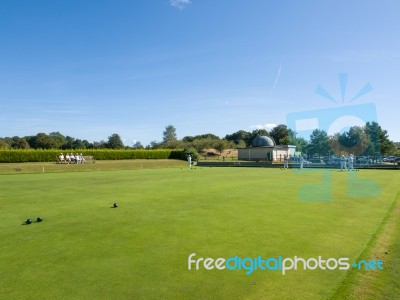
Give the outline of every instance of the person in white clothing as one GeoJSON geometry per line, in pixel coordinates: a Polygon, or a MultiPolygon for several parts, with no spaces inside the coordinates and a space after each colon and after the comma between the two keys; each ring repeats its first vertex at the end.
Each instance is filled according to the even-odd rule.
{"type": "Polygon", "coordinates": [[[343,155],[342,154],[340,161],[341,171],[346,170],[346,157],[343,155]]]}
{"type": "Polygon", "coordinates": [[[353,154],[350,154],[350,156],[348,160],[348,169],[350,172],[350,170],[354,171],[354,158],[353,154]]]}
{"type": "Polygon", "coordinates": [[[284,157],[284,167],[282,168],[287,169],[288,169],[288,166],[289,158],[287,154],[285,154],[284,157]]]}
{"type": "Polygon", "coordinates": [[[86,161],[82,153],[80,153],[81,162],[82,164],[86,162],[86,161]]]}

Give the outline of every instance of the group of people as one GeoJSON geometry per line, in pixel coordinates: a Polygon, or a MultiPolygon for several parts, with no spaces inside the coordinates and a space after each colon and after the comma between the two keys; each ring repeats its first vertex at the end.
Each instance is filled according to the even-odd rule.
{"type": "Polygon", "coordinates": [[[352,170],[353,172],[354,170],[354,157],[351,153],[349,157],[345,157],[344,155],[341,156],[340,161],[340,167],[341,171],[347,170],[348,171],[352,170]]]}
{"type": "Polygon", "coordinates": [[[85,163],[86,161],[81,152],[80,154],[76,153],[75,155],[72,153],[67,153],[64,157],[64,155],[62,152],[59,156],[59,162],[64,163],[68,163],[68,164],[72,163],[81,164],[85,163]]]}

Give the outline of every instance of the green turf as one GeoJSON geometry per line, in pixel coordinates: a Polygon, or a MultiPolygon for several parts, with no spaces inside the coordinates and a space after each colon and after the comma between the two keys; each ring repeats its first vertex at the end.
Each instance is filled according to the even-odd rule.
{"type": "Polygon", "coordinates": [[[89,162],[85,164],[57,164],[53,162],[22,163],[0,163],[0,174],[15,174],[38,173],[68,172],[100,171],[103,170],[125,170],[155,168],[178,167],[183,167],[187,164],[185,161],[165,159],[151,160],[142,160],[139,159],[135,160],[111,160],[105,161],[99,160],[94,162],[89,162]]]}
{"type": "MultiPolygon", "coordinates": [[[[185,299],[322,299],[331,297],[346,282],[348,271],[297,270],[289,272],[284,276],[278,271],[256,271],[247,276],[243,271],[187,270],[188,255],[194,251],[198,257],[225,258],[237,255],[244,257],[268,256],[301,257],[348,257],[355,260],[368,249],[371,239],[380,228],[391,207],[398,191],[399,173],[395,171],[379,171],[369,170],[357,172],[357,179],[369,180],[370,186],[379,187],[379,194],[370,196],[366,192],[358,194],[347,188],[348,181],[354,186],[361,186],[347,173],[334,171],[324,174],[314,170],[296,171],[282,171],[278,169],[244,168],[197,168],[192,170],[180,167],[126,170],[0,175],[0,203],[2,214],[0,225],[0,294],[5,299],[185,299]],[[304,191],[306,184],[321,182],[327,176],[332,183],[332,201],[305,201],[304,195],[299,198],[299,191],[304,191]],[[41,215],[45,221],[28,225],[21,225],[26,218],[35,219],[41,215]],[[118,208],[111,208],[114,202],[120,203],[118,208]]],[[[326,182],[323,188],[330,188],[326,182]]]]}

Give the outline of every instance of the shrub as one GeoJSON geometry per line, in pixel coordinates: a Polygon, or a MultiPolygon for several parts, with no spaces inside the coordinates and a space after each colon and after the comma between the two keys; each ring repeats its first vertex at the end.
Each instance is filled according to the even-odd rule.
{"type": "Polygon", "coordinates": [[[167,149],[147,150],[118,150],[110,149],[86,150],[33,150],[17,149],[19,150],[0,150],[0,163],[36,162],[47,162],[56,161],[57,156],[59,156],[61,152],[65,154],[68,153],[81,153],[85,156],[92,156],[97,160],[113,160],[136,159],[178,159],[185,160],[186,158],[183,153],[183,150],[171,150],[167,149]]]}
{"type": "Polygon", "coordinates": [[[199,154],[195,148],[191,147],[189,148],[184,149],[183,154],[185,158],[183,159],[187,159],[188,156],[191,155],[193,161],[197,161],[199,157],[199,154]]]}

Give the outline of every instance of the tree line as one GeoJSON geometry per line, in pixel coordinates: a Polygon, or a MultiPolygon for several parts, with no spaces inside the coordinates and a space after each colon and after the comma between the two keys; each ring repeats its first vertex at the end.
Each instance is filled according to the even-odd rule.
{"type": "Polygon", "coordinates": [[[269,131],[262,129],[250,131],[242,130],[229,134],[222,138],[211,133],[185,137],[178,139],[175,126],[171,125],[166,126],[163,132],[163,140],[159,142],[153,140],[148,146],[143,146],[140,142],[136,142],[132,147],[124,145],[120,136],[116,133],[109,136],[107,141],[91,142],[64,135],[58,132],[53,132],[49,134],[39,133],[34,136],[0,138],[0,149],[116,149],[186,149],[187,153],[196,156],[205,149],[215,149],[221,154],[224,149],[231,149],[249,147],[256,136],[261,135],[268,135],[274,139],[277,145],[285,145],[290,144],[296,146],[296,151],[301,152],[310,156],[317,155],[323,156],[332,154],[339,155],[343,153],[357,155],[400,155],[399,151],[393,142],[389,139],[388,134],[377,122],[367,122],[365,126],[351,126],[348,131],[333,134],[329,136],[325,130],[315,129],[311,134],[309,140],[297,136],[295,132],[283,124],[278,125],[269,131]]]}

